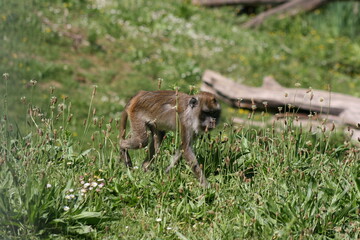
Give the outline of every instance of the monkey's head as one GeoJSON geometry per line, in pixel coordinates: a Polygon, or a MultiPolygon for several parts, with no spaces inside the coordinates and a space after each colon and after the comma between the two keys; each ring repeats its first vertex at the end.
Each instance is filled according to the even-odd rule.
{"type": "Polygon", "coordinates": [[[201,93],[197,94],[199,102],[200,111],[199,116],[200,123],[200,127],[202,131],[206,131],[214,129],[219,121],[220,116],[221,112],[221,108],[220,105],[216,99],[214,94],[207,92],[199,92],[201,93]]]}

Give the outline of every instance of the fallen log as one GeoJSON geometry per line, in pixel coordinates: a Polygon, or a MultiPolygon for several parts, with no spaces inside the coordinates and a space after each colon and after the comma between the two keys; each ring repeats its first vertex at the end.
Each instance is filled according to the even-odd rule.
{"type": "Polygon", "coordinates": [[[209,7],[214,7],[228,5],[249,5],[254,6],[267,4],[272,5],[279,4],[290,1],[292,0],[192,0],[192,3],[195,5],[199,5],[209,7]]]}
{"type": "Polygon", "coordinates": [[[280,5],[276,7],[270,9],[258,15],[250,20],[244,24],[243,25],[244,27],[249,28],[256,27],[262,24],[264,20],[272,16],[281,14],[284,15],[289,16],[293,16],[301,12],[304,12],[313,10],[317,8],[326,3],[330,2],[332,0],[293,0],[280,5]]]}
{"type": "MultiPolygon", "coordinates": [[[[300,127],[306,131],[310,132],[314,134],[317,133],[333,131],[336,129],[339,129],[344,132],[345,136],[349,139],[353,140],[359,144],[360,140],[360,130],[353,127],[345,127],[339,124],[332,122],[326,122],[317,120],[301,119],[295,118],[292,123],[293,126],[300,127]]],[[[249,125],[258,127],[263,128],[270,126],[277,128],[275,129],[280,129],[286,125],[287,118],[279,118],[276,116],[266,121],[257,121],[246,119],[236,117],[232,118],[232,122],[236,124],[245,125],[249,125]]]]}
{"type": "Polygon", "coordinates": [[[211,70],[207,70],[203,73],[201,90],[213,93],[225,102],[236,108],[261,109],[267,109],[268,111],[279,112],[280,107],[282,112],[301,112],[311,116],[316,114],[324,116],[329,119],[343,125],[347,125],[356,128],[360,128],[360,98],[355,97],[339,93],[328,91],[299,88],[284,88],[271,77],[265,77],[262,87],[251,87],[235,82],[211,70]]]}

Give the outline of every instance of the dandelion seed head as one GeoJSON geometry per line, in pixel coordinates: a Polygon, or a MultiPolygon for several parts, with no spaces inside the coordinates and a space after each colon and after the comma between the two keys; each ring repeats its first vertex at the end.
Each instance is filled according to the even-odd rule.
{"type": "Polygon", "coordinates": [[[9,73],[3,73],[2,77],[3,75],[3,78],[8,79],[9,77],[9,73]]]}
{"type": "Polygon", "coordinates": [[[31,81],[30,79],[30,83],[33,87],[34,86],[37,84],[37,81],[32,79],[31,81]]]}

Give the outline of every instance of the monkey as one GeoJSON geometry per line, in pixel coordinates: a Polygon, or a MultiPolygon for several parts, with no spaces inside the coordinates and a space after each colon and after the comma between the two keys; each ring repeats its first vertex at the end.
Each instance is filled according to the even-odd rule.
{"type": "Polygon", "coordinates": [[[220,105],[213,94],[208,92],[201,92],[195,95],[189,95],[178,91],[162,90],[157,91],[141,91],[131,98],[125,107],[120,120],[120,158],[124,161],[126,166],[132,168],[132,163],[127,149],[138,149],[143,148],[148,144],[149,156],[141,165],[146,172],[153,161],[154,156],[158,151],[161,143],[167,131],[174,131],[179,130],[181,142],[180,145],[181,149],[177,150],[165,172],[168,173],[178,162],[182,156],[183,156],[202,186],[209,187],[209,184],[202,170],[199,165],[191,146],[194,136],[202,132],[213,130],[219,121],[221,110],[220,105]],[[131,133],[129,138],[125,139],[126,131],[126,125],[129,118],[131,133]],[[148,134],[149,130],[150,136],[148,134]]]}

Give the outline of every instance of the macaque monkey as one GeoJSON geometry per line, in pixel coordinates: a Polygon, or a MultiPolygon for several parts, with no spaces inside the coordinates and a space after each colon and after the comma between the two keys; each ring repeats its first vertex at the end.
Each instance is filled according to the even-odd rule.
{"type": "Polygon", "coordinates": [[[120,150],[121,158],[124,160],[127,167],[132,167],[132,163],[127,149],[139,149],[144,147],[149,144],[149,158],[146,159],[142,165],[145,171],[148,169],[154,158],[165,135],[166,131],[174,131],[179,130],[181,138],[181,150],[178,150],[172,160],[170,166],[165,170],[168,172],[174,167],[182,156],[186,159],[187,163],[191,168],[194,174],[199,180],[202,186],[207,187],[209,185],[203,172],[199,165],[191,146],[193,137],[200,132],[205,132],[214,128],[219,120],[221,110],[219,104],[212,93],[204,92],[200,92],[199,94],[191,96],[184,93],[172,91],[139,91],[127,104],[122,114],[120,126],[120,150]],[[131,136],[125,140],[127,118],[129,118],[130,124],[132,130],[131,136]],[[149,143],[148,129],[152,136],[149,143]]]}

